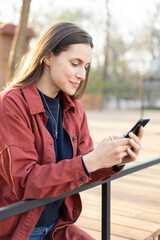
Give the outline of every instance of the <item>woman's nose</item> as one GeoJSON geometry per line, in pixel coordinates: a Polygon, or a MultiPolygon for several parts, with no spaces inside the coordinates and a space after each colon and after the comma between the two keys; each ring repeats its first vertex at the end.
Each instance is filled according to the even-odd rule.
{"type": "Polygon", "coordinates": [[[86,69],[84,68],[82,68],[78,70],[76,76],[78,78],[81,80],[85,80],[86,76],[86,69]]]}

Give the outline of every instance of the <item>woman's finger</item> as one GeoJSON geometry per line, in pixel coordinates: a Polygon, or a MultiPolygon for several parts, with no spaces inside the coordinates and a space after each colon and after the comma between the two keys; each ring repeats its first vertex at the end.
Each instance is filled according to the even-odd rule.
{"type": "Polygon", "coordinates": [[[135,142],[139,144],[140,142],[140,138],[137,136],[132,132],[130,132],[129,135],[129,137],[135,141],[135,142]]]}
{"type": "Polygon", "coordinates": [[[131,158],[132,160],[136,160],[137,156],[138,155],[129,148],[127,150],[128,154],[131,158]]]}
{"type": "Polygon", "coordinates": [[[140,140],[143,136],[143,127],[142,125],[139,129],[138,136],[140,140]]]}
{"type": "Polygon", "coordinates": [[[130,143],[133,149],[134,154],[135,153],[139,153],[139,152],[141,149],[141,145],[140,140],[138,143],[132,139],[130,139],[130,143]]]}

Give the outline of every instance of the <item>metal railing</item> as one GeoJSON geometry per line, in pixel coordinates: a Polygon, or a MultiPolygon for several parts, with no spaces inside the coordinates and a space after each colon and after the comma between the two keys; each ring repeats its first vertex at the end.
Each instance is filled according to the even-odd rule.
{"type": "Polygon", "coordinates": [[[130,174],[144,169],[160,163],[160,158],[157,158],[152,160],[129,167],[125,168],[121,173],[114,175],[108,179],[103,181],[101,181],[94,183],[87,183],[79,187],[78,187],[71,191],[57,197],[53,198],[47,198],[30,200],[26,200],[19,202],[3,207],[0,208],[0,221],[1,221],[19,214],[23,213],[41,206],[61,199],[86,190],[94,187],[100,185],[102,185],[102,240],[110,240],[110,211],[111,205],[110,207],[111,189],[111,181],[130,174]]]}

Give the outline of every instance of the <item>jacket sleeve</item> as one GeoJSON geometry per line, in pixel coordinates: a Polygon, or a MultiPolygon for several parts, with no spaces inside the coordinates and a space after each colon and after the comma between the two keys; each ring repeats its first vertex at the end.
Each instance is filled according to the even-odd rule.
{"type": "Polygon", "coordinates": [[[20,107],[14,97],[6,97],[0,104],[0,127],[1,131],[0,136],[0,175],[8,186],[7,191],[3,194],[12,195],[7,193],[10,191],[16,200],[14,201],[18,201],[26,199],[32,199],[50,197],[55,197],[70,191],[89,181],[90,177],[85,174],[80,155],[70,159],[66,159],[56,164],[52,162],[40,165],[38,162],[38,157],[37,150],[35,146],[35,137],[30,127],[31,122],[29,114],[26,117],[27,108],[27,104],[23,103],[20,107]]]}

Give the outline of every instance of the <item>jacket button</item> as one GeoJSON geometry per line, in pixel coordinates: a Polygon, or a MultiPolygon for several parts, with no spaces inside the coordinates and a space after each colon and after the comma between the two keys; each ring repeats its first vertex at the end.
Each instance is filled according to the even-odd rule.
{"type": "Polygon", "coordinates": [[[83,183],[87,180],[86,179],[85,177],[80,177],[79,181],[81,182],[79,183],[83,183]]]}
{"type": "Polygon", "coordinates": [[[72,138],[73,142],[76,142],[77,141],[77,137],[75,136],[72,138]]]}

